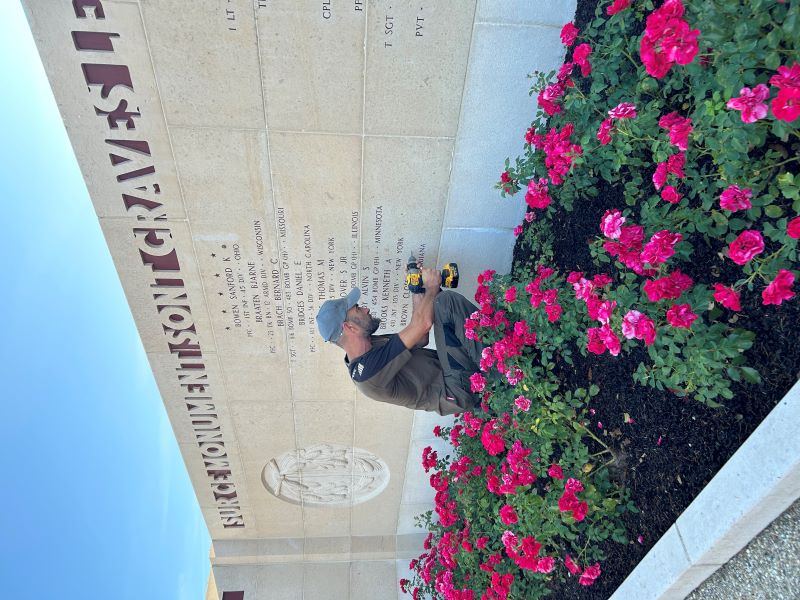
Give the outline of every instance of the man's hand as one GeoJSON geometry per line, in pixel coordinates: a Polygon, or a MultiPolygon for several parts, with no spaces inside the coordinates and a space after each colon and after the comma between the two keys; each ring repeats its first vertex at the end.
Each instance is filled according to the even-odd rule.
{"type": "Polygon", "coordinates": [[[441,273],[438,269],[425,268],[421,268],[421,275],[426,294],[431,294],[435,296],[440,291],[441,285],[441,273]]]}
{"type": "Polygon", "coordinates": [[[412,301],[413,309],[411,321],[398,335],[409,350],[417,346],[427,344],[430,330],[433,325],[434,317],[434,305],[436,297],[440,291],[441,281],[441,274],[437,269],[421,268],[422,281],[425,289],[425,294],[412,294],[412,301]]]}

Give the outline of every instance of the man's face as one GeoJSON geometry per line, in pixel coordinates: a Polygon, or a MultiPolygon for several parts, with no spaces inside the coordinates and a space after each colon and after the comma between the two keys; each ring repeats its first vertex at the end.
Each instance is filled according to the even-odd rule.
{"type": "Polygon", "coordinates": [[[372,317],[369,310],[366,306],[361,306],[357,305],[350,308],[347,312],[347,318],[346,320],[360,327],[366,336],[372,335],[380,327],[381,319],[372,317]]]}

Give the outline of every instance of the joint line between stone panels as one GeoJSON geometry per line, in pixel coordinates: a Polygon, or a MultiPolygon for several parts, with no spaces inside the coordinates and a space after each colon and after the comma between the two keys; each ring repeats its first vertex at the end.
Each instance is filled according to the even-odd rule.
{"type": "Polygon", "coordinates": [[[455,140],[455,136],[429,136],[413,135],[399,134],[395,135],[391,134],[366,134],[365,132],[364,137],[369,138],[380,138],[403,139],[412,139],[435,140],[455,140]]]}
{"type": "Polygon", "coordinates": [[[457,226],[455,227],[444,227],[443,229],[453,230],[458,231],[477,231],[490,232],[501,233],[511,231],[514,229],[510,227],[475,227],[457,226]]]}
{"type": "Polygon", "coordinates": [[[361,137],[362,133],[342,132],[333,132],[302,130],[280,129],[274,128],[269,130],[274,133],[280,133],[298,135],[328,136],[336,136],[340,137],[344,136],[355,137],[361,137]]]}
{"type": "MultiPolygon", "coordinates": [[[[400,502],[398,507],[398,511],[402,510],[403,500],[406,496],[406,489],[409,479],[409,469],[412,459],[410,455],[411,443],[410,441],[406,454],[406,462],[403,477],[403,484],[401,489],[400,502]]],[[[411,430],[412,434],[410,437],[413,442],[413,433],[415,430],[415,426],[417,419],[417,411],[415,411],[412,417],[411,430]]],[[[395,530],[395,536],[399,535],[399,528],[400,524],[399,519],[399,513],[395,530]]],[[[397,548],[395,548],[396,552],[397,555],[397,548]]]]}
{"type": "MultiPolygon", "coordinates": [[[[361,149],[360,194],[359,206],[360,224],[358,233],[357,248],[359,258],[358,262],[359,272],[363,257],[362,246],[362,236],[364,217],[364,163],[366,138],[365,134],[366,110],[366,85],[368,57],[368,40],[370,9],[370,2],[364,4],[363,64],[362,77],[362,113],[361,136],[361,149]]],[[[357,391],[353,385],[352,398],[352,447],[355,447],[357,436],[357,391]]],[[[354,474],[351,467],[351,494],[348,512],[349,522],[348,530],[352,539],[353,527],[353,515],[354,507],[352,490],[354,485],[354,474]]],[[[351,558],[348,581],[350,590],[352,590],[352,553],[351,558]]],[[[358,271],[355,278],[358,285],[358,271]]]]}
{"type": "Polygon", "coordinates": [[[546,28],[555,29],[560,31],[561,28],[555,25],[546,23],[530,22],[526,23],[518,22],[504,22],[482,21],[476,21],[474,25],[486,25],[498,27],[536,28],[546,28]]]}
{"type": "Polygon", "coordinates": [[[446,225],[445,221],[448,211],[452,189],[453,166],[458,135],[463,118],[464,104],[464,95],[465,95],[475,35],[475,16],[477,12],[477,0],[473,6],[473,25],[471,32],[468,53],[466,60],[461,96],[459,104],[459,116],[451,152],[448,176],[448,191],[443,213],[442,229],[440,235],[437,253],[441,253],[441,251],[446,225]]]}
{"type": "Polygon", "coordinates": [[[690,557],[684,541],[679,527],[676,522],[675,529],[677,534],[685,557],[687,561],[691,568],[694,564],[690,557]]]}
{"type": "MultiPolygon", "coordinates": [[[[118,215],[99,215],[95,214],[98,220],[117,221],[123,222],[128,221],[132,221],[132,217],[128,216],[118,215]]],[[[191,220],[187,217],[185,218],[168,218],[164,221],[158,221],[164,223],[185,223],[189,224],[191,220]]],[[[176,169],[177,172],[177,166],[176,169]]]]}
{"type": "MultiPolygon", "coordinates": [[[[272,166],[270,137],[268,123],[267,96],[264,83],[264,71],[260,46],[260,37],[258,25],[257,4],[251,4],[252,10],[259,70],[259,76],[262,99],[262,108],[264,120],[264,127],[267,161],[270,179],[270,186],[272,193],[272,206],[273,222],[276,244],[276,251],[280,256],[280,239],[277,221],[277,205],[276,201],[277,189],[272,166]]],[[[284,328],[284,337],[286,345],[286,366],[289,377],[290,400],[292,404],[295,448],[298,446],[296,415],[294,408],[294,396],[293,373],[290,358],[288,330],[284,328]]],[[[286,315],[287,301],[285,293],[282,298],[283,310],[286,315]]],[[[282,282],[283,281],[284,271],[282,264],[278,264],[282,282]]]]}
{"type": "Polygon", "coordinates": [[[246,132],[260,132],[264,131],[264,128],[258,127],[225,127],[209,125],[194,125],[172,124],[169,128],[176,129],[199,130],[208,130],[217,131],[221,130],[226,131],[237,132],[241,131],[246,132]]]}

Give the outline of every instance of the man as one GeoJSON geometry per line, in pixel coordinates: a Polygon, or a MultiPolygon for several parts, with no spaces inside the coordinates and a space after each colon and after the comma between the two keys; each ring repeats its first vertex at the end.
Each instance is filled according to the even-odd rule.
{"type": "Polygon", "coordinates": [[[368,307],[357,305],[361,291],[355,287],[346,297],[324,302],[316,318],[320,333],[325,340],[336,344],[346,351],[345,361],[352,379],[360,391],[370,398],[419,410],[434,411],[444,415],[471,410],[480,404],[480,398],[470,392],[469,376],[478,370],[482,348],[480,344],[464,337],[464,321],[478,308],[456,292],[441,291],[441,273],[436,269],[421,268],[421,274],[425,293],[412,295],[412,318],[408,325],[397,334],[374,336],[382,321],[371,315],[368,307]],[[432,327],[437,351],[426,349],[432,327]]]}

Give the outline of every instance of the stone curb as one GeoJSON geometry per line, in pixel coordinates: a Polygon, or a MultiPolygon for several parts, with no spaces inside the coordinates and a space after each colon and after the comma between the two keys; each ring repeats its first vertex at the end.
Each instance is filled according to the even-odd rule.
{"type": "Polygon", "coordinates": [[[800,436],[796,430],[800,422],[800,383],[798,381],[695,499],[613,594],[609,600],[681,600],[743,548],[760,532],[800,497],[800,436]]]}

